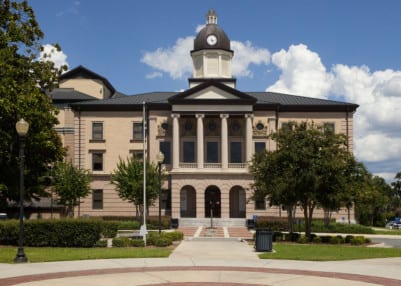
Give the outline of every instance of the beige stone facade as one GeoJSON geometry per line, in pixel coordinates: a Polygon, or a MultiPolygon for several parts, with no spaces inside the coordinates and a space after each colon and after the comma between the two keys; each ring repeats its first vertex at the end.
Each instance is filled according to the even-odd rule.
{"type": "MultiPolygon", "coordinates": [[[[235,88],[236,81],[231,75],[231,52],[228,38],[214,22],[206,25],[195,40],[194,49],[191,53],[194,61],[194,77],[189,80],[189,89],[182,92],[161,92],[127,96],[118,93],[106,79],[83,67],[78,67],[61,76],[59,89],[53,91],[53,101],[60,109],[58,130],[68,151],[68,156],[77,166],[92,171],[92,194],[84,198],[76,214],[94,216],[135,216],[135,206],[121,200],[110,180],[110,175],[116,167],[118,160],[134,156],[142,158],[145,149],[145,158],[155,163],[157,153],[163,152],[165,157],[163,166],[168,178],[163,187],[162,212],[174,218],[207,218],[211,216],[219,218],[251,218],[255,215],[264,216],[286,216],[286,212],[277,207],[270,207],[267,200],[255,202],[251,199],[253,179],[247,168],[254,153],[263,150],[275,150],[276,146],[269,136],[290,121],[312,121],[317,124],[329,124],[335,132],[349,135],[349,150],[352,152],[353,134],[353,115],[358,105],[347,103],[266,92],[242,92],[235,88]],[[143,139],[143,122],[145,118],[147,128],[143,139]],[[210,35],[217,35],[216,39],[209,40],[210,35]]],[[[338,221],[348,217],[344,210],[333,215],[338,221]]],[[[158,202],[150,210],[150,215],[158,215],[158,202]]],[[[321,210],[317,210],[316,216],[322,216],[321,210]]],[[[299,218],[302,213],[298,211],[299,218]]]]}

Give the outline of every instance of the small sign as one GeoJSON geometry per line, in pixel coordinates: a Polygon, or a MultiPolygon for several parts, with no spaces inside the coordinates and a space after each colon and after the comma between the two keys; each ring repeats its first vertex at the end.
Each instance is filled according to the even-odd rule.
{"type": "Polygon", "coordinates": [[[140,234],[142,237],[147,235],[148,232],[147,231],[146,225],[141,225],[140,230],[140,234]]]}

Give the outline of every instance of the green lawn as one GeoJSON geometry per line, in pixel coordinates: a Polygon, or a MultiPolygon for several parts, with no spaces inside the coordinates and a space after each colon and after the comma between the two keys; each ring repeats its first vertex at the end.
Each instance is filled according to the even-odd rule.
{"type": "Polygon", "coordinates": [[[347,260],[360,259],[380,258],[397,257],[401,257],[401,248],[380,248],[360,246],[348,246],[332,245],[310,244],[297,244],[273,243],[273,250],[276,252],[269,253],[269,252],[258,255],[261,259],[279,259],[298,260],[321,261],[347,260]]]}
{"type": "MultiPolygon", "coordinates": [[[[171,248],[158,248],[154,247],[144,248],[50,248],[46,247],[42,248],[32,247],[26,247],[24,250],[30,262],[39,262],[62,261],[82,260],[89,259],[99,259],[122,258],[143,258],[164,257],[168,257],[171,253],[171,248]]],[[[15,258],[17,251],[17,247],[0,247],[0,263],[13,263],[13,259],[15,258]]]]}

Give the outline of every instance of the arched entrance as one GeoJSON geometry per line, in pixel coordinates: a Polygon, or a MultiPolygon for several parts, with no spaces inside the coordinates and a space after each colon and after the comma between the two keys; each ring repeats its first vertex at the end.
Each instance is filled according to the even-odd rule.
{"type": "Polygon", "coordinates": [[[231,189],[229,194],[230,212],[230,218],[245,218],[246,216],[246,196],[245,191],[242,187],[238,186],[236,186],[231,189]]]}
{"type": "Polygon", "coordinates": [[[180,194],[180,217],[195,218],[196,216],[196,193],[195,189],[191,186],[185,186],[181,189],[180,194]]]}
{"type": "Polygon", "coordinates": [[[221,193],[218,187],[214,186],[209,186],[205,191],[205,217],[209,218],[212,215],[217,218],[221,217],[221,193]]]}

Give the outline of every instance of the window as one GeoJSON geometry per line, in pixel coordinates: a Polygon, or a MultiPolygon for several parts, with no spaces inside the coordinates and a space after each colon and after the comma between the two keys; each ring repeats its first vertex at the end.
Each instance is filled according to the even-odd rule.
{"type": "Polygon", "coordinates": [[[92,140],[103,140],[103,122],[92,122],[92,140]]]}
{"type": "Polygon", "coordinates": [[[206,162],[209,163],[217,163],[219,162],[218,149],[218,142],[212,141],[210,141],[206,143],[206,162]]]}
{"type": "Polygon", "coordinates": [[[195,162],[195,142],[189,141],[184,141],[183,144],[183,162],[186,163],[191,163],[195,162]]]}
{"type": "Polygon", "coordinates": [[[133,122],[133,140],[143,140],[143,123],[141,122],[133,122]]]}
{"type": "Polygon", "coordinates": [[[230,142],[230,163],[242,163],[242,143],[240,142],[230,142]]]}
{"type": "Polygon", "coordinates": [[[159,147],[160,152],[162,152],[164,156],[164,159],[163,164],[171,164],[171,146],[170,141],[161,141],[159,147]]]}
{"type": "Polygon", "coordinates": [[[266,210],[266,199],[264,197],[256,196],[255,199],[255,210],[266,210]]]}
{"type": "Polygon", "coordinates": [[[92,195],[92,209],[103,209],[103,190],[99,189],[95,189],[97,190],[93,190],[92,195]]]}
{"type": "Polygon", "coordinates": [[[139,161],[143,161],[143,150],[131,150],[130,153],[132,156],[134,158],[139,161]]]}
{"type": "Polygon", "coordinates": [[[255,152],[256,154],[264,152],[266,149],[266,143],[264,142],[255,142],[254,146],[255,150],[255,152]]]}
{"type": "Polygon", "coordinates": [[[281,124],[281,129],[284,130],[290,130],[291,128],[291,127],[290,123],[286,122],[285,122],[281,124]]]}
{"type": "Polygon", "coordinates": [[[92,170],[95,171],[102,171],[103,169],[103,152],[92,152],[92,170]]]}
{"type": "Polygon", "coordinates": [[[323,124],[323,132],[326,133],[330,133],[334,134],[335,132],[335,124],[333,123],[327,123],[327,122],[323,124]]]}

